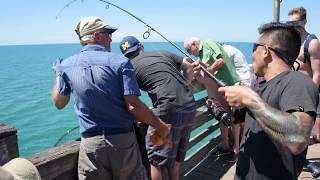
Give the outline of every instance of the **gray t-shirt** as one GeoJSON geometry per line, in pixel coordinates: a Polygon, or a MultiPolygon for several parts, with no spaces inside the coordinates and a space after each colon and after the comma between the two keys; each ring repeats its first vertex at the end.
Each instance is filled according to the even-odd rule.
{"type": "Polygon", "coordinates": [[[131,60],[133,65],[136,76],[138,83],[140,89],[147,92],[151,99],[153,103],[154,108],[154,113],[158,116],[163,116],[167,115],[169,111],[177,111],[195,107],[192,89],[188,84],[186,80],[181,73],[180,65],[181,66],[183,58],[172,53],[167,51],[158,51],[156,52],[145,52],[131,60]]]}
{"type": "MultiPolygon", "coordinates": [[[[301,171],[306,153],[306,151],[298,155],[291,154],[287,148],[278,142],[274,141],[268,136],[254,119],[247,112],[245,126],[238,159],[235,179],[257,179],[261,180],[270,179],[279,179],[284,180],[288,179],[292,180],[297,178],[301,171]]],[[[274,78],[267,82],[262,82],[255,87],[256,92],[271,106],[282,111],[288,112],[301,111],[306,112],[312,116],[315,120],[316,113],[316,109],[318,102],[318,91],[311,79],[307,76],[299,72],[287,71],[278,75],[274,78]]]]}

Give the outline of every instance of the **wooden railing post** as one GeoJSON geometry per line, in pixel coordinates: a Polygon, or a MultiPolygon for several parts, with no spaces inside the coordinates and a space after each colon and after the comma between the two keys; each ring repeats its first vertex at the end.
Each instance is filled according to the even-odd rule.
{"type": "Polygon", "coordinates": [[[7,126],[4,124],[0,124],[0,166],[4,164],[10,160],[14,158],[19,157],[19,153],[17,139],[17,132],[16,128],[11,127],[7,126]]]}
{"type": "Polygon", "coordinates": [[[280,6],[281,0],[274,0],[274,14],[273,21],[275,22],[279,22],[280,18],[279,19],[280,13],[280,6]]]}

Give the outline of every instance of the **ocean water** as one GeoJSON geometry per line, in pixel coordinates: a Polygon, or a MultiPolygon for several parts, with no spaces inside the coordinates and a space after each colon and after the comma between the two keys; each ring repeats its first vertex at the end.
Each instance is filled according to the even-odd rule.
{"type": "MultiPolygon", "coordinates": [[[[58,57],[65,58],[80,51],[81,46],[78,44],[56,44],[54,45],[28,45],[6,46],[0,46],[0,53],[1,57],[0,62],[0,122],[17,128],[18,132],[18,140],[20,156],[25,157],[47,149],[53,147],[60,137],[65,134],[68,130],[78,125],[78,121],[73,109],[73,103],[69,102],[68,106],[64,109],[59,111],[55,108],[51,102],[51,92],[55,76],[51,66],[58,57]]],[[[149,42],[144,44],[145,51],[164,49],[182,55],[180,52],[167,42],[149,42]]],[[[251,54],[252,43],[244,42],[233,42],[228,43],[240,49],[246,56],[248,63],[252,63],[251,54]]],[[[119,43],[112,43],[112,51],[120,54],[119,43]]],[[[141,99],[149,106],[151,106],[151,101],[144,92],[141,99]]],[[[183,48],[182,42],[177,42],[178,47],[183,48]]],[[[76,131],[74,136],[78,136],[78,131],[76,131]]]]}

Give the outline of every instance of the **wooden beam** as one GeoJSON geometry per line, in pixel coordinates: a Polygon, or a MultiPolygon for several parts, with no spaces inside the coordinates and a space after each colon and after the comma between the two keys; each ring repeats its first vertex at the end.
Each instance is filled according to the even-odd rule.
{"type": "Polygon", "coordinates": [[[279,19],[280,15],[280,0],[274,0],[274,14],[273,21],[275,22],[279,22],[280,18],[279,19]]]}

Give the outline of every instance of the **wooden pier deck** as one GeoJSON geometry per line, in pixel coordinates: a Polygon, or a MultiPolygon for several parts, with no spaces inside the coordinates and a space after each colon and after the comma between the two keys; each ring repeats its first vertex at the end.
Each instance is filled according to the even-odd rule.
{"type": "MultiPolygon", "coordinates": [[[[209,154],[208,152],[208,155],[186,174],[183,180],[214,180],[218,179],[227,180],[232,180],[234,176],[235,172],[235,160],[230,157],[215,157],[209,154]]],[[[307,157],[308,161],[316,162],[319,166],[320,164],[320,143],[309,146],[307,157]]],[[[313,179],[312,175],[308,172],[303,171],[299,177],[299,180],[303,180],[308,179],[308,180],[313,179]]]]}

